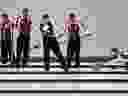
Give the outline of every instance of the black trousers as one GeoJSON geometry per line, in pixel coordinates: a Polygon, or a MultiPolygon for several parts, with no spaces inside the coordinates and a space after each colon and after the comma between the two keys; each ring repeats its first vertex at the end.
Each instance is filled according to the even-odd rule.
{"type": "Polygon", "coordinates": [[[50,50],[53,50],[54,54],[55,53],[62,65],[63,68],[65,65],[65,61],[64,57],[63,57],[60,49],[59,44],[56,39],[57,38],[53,37],[44,36],[43,38],[44,52],[43,50],[44,54],[44,62],[46,66],[49,66],[49,62],[50,56],[49,58],[50,52],[50,50]]]}
{"type": "Polygon", "coordinates": [[[13,61],[15,57],[14,55],[12,43],[13,43],[13,40],[1,40],[1,55],[3,59],[2,62],[3,64],[7,62],[9,60],[9,61],[13,61]],[[9,58],[8,57],[9,54],[9,58]]]}
{"type": "Polygon", "coordinates": [[[21,55],[23,52],[23,58],[22,58],[24,66],[27,62],[29,57],[29,48],[30,38],[28,37],[22,36],[22,35],[18,37],[17,42],[17,50],[16,48],[17,54],[16,63],[19,63],[21,59],[21,55]]]}
{"type": "Polygon", "coordinates": [[[79,61],[80,57],[80,38],[75,39],[77,40],[70,39],[68,43],[67,52],[67,58],[68,66],[71,66],[71,61],[73,60],[73,56],[75,56],[74,60],[75,58],[75,66],[80,66],[80,59],[79,61]]]}

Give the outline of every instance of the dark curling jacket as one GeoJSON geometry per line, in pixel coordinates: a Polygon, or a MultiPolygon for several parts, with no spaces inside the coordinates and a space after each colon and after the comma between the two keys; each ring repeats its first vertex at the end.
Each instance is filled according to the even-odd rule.
{"type": "Polygon", "coordinates": [[[12,38],[13,33],[12,32],[14,25],[15,24],[13,24],[9,21],[0,25],[1,39],[2,40],[11,40],[12,38]]]}
{"type": "Polygon", "coordinates": [[[19,28],[20,36],[24,36],[25,37],[30,38],[30,34],[32,26],[31,28],[31,26],[32,22],[30,18],[30,16],[23,16],[21,19],[20,23],[18,24],[20,25],[19,28]]]}
{"type": "Polygon", "coordinates": [[[79,38],[80,38],[79,31],[80,33],[80,29],[79,24],[69,24],[67,30],[68,28],[68,32],[70,32],[69,35],[69,39],[75,40],[79,38]]]}

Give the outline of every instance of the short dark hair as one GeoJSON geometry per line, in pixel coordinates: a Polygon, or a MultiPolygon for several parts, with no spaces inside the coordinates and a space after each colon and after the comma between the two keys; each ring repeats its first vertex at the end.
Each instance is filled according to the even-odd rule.
{"type": "Polygon", "coordinates": [[[43,17],[41,18],[45,19],[49,18],[49,15],[47,14],[45,14],[41,16],[43,17]]]}
{"type": "Polygon", "coordinates": [[[76,16],[75,13],[70,13],[69,16],[70,18],[74,18],[76,16]]]}
{"type": "Polygon", "coordinates": [[[22,12],[28,12],[30,10],[27,8],[23,8],[22,12]]]}
{"type": "Polygon", "coordinates": [[[8,14],[4,13],[0,16],[4,17],[8,17],[8,14]]]}

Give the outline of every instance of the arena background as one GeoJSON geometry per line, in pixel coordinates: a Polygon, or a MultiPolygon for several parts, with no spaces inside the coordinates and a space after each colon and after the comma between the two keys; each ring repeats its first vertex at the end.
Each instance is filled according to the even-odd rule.
{"type": "MultiPolygon", "coordinates": [[[[32,51],[31,49],[30,55],[33,56],[42,56],[43,54],[43,49],[42,38],[41,33],[39,29],[40,17],[43,13],[48,12],[51,16],[55,16],[57,24],[64,24],[64,13],[67,8],[77,8],[77,12],[79,9],[80,13],[80,16],[89,16],[89,22],[89,32],[96,32],[96,16],[90,16],[89,15],[89,9],[87,8],[80,8],[79,3],[79,1],[75,1],[74,5],[70,6],[70,4],[66,1],[58,8],[57,9],[56,4],[58,4],[63,2],[61,0],[61,2],[56,0],[56,3],[54,2],[53,5],[48,5],[49,1],[45,1],[45,4],[42,0],[38,5],[39,6],[34,7],[34,4],[33,6],[28,4],[27,6],[26,3],[32,3],[27,0],[26,2],[22,7],[22,2],[21,1],[17,1],[17,8],[4,8],[4,9],[10,16],[14,15],[13,16],[17,14],[21,15],[21,12],[22,8],[26,7],[30,8],[31,12],[30,13],[32,17],[33,27],[32,26],[31,39],[31,44],[30,44],[32,51]],[[38,42],[36,42],[37,40],[40,45],[41,45],[39,49],[32,49],[34,44],[38,42]],[[44,9],[47,9],[45,12],[44,9]]],[[[93,40],[87,40],[86,38],[81,41],[82,45],[80,55],[81,57],[94,56],[109,56],[110,54],[110,49],[108,48],[100,48],[97,46],[97,42],[95,37],[93,40]]],[[[66,56],[66,50],[67,44],[61,44],[61,49],[64,55],[66,56]]],[[[14,32],[14,49],[15,51],[16,45],[16,39],[18,35],[18,32],[14,32]]],[[[40,2],[41,1],[35,2],[33,0],[33,4],[36,3],[40,2]]]]}
{"type": "MultiPolygon", "coordinates": [[[[8,3],[7,4],[8,0],[1,0],[1,7],[9,9],[8,10],[8,14],[13,15],[15,15],[16,8],[22,8],[27,7],[32,9],[32,16],[34,24],[34,28],[32,32],[32,40],[31,42],[35,40],[41,40],[40,32],[39,31],[38,27],[40,15],[40,9],[48,8],[50,11],[48,12],[52,15],[57,16],[57,22],[59,23],[63,23],[63,15],[64,9],[69,7],[81,8],[82,13],[84,16],[84,13],[86,14],[85,15],[89,15],[89,17],[93,16],[92,17],[95,23],[96,23],[96,19],[95,10],[94,13],[91,11],[90,10],[91,7],[91,10],[95,8],[95,3],[94,4],[91,0],[92,4],[91,2],[90,4],[90,0],[84,0],[87,2],[82,4],[83,8],[82,9],[80,5],[80,1],[78,0],[38,0],[14,0],[8,3]],[[85,13],[84,10],[85,9],[86,11],[85,13]],[[73,5],[72,3],[73,1],[73,5]],[[85,7],[84,5],[85,3],[85,7]],[[86,6],[87,4],[87,8],[86,6]]],[[[68,89],[66,85],[65,87],[65,83],[59,84],[55,84],[58,82],[51,84],[47,83],[46,85],[44,84],[41,85],[40,83],[28,83],[28,84],[24,82],[20,83],[15,83],[17,82],[12,83],[12,82],[7,84],[7,82],[3,83],[2,81],[0,84],[1,87],[0,90],[7,90],[11,89],[13,90],[20,89],[22,90],[26,88],[35,90],[33,89],[38,90],[41,88],[45,88],[43,90],[48,89],[46,88],[50,89],[53,88],[53,89],[62,87],[60,88],[64,89],[66,88],[68,89]]],[[[80,81],[77,85],[70,83],[70,88],[79,90],[81,86],[81,88],[89,89],[108,90],[120,90],[122,89],[127,90],[127,83],[116,83],[116,84],[111,82],[107,83],[100,83],[102,82],[96,83],[85,83],[85,85],[83,84],[79,85],[80,81]]],[[[89,56],[103,56],[110,55],[109,52],[110,51],[109,48],[105,48],[103,47],[99,48],[97,45],[97,43],[96,39],[89,41],[83,40],[83,47],[81,50],[81,57],[84,56],[84,57],[89,56]]],[[[95,95],[96,96],[105,95],[105,96],[109,95],[113,96],[114,95],[121,96],[119,95],[124,96],[121,94],[99,94],[64,94],[62,95],[65,96],[71,96],[71,95],[75,96],[82,95],[91,96],[95,95]]],[[[39,56],[39,53],[43,53],[41,48],[40,50],[32,50],[34,51],[30,54],[32,55],[39,56]]],[[[95,80],[95,78],[100,78],[100,77],[100,76],[92,74],[92,76],[95,80]]],[[[104,6],[106,4],[101,4],[98,2],[96,2],[96,4],[102,5],[101,6],[99,6],[102,10],[102,6],[104,6]]],[[[28,94],[12,94],[13,96],[18,95],[30,95],[28,94]]],[[[3,75],[0,77],[8,77],[12,75],[10,75],[3,75]]],[[[14,76],[11,78],[6,78],[9,79],[18,79],[14,76]]],[[[51,95],[59,96],[63,94],[53,94],[51,95]]],[[[45,96],[50,96],[51,94],[45,94],[45,96]]],[[[104,78],[105,77],[104,73],[101,77],[104,78]]],[[[8,96],[8,94],[0,94],[3,95],[8,96]]],[[[72,80],[73,77],[74,76],[70,76],[72,80]]],[[[16,34],[14,34],[14,37],[16,37],[16,34]]],[[[97,30],[96,29],[94,30],[92,30],[93,28],[91,30],[93,31],[97,30]]],[[[77,77],[81,78],[80,75],[77,77]]],[[[43,46],[40,47],[43,48],[43,46]]],[[[85,76],[88,77],[90,76],[85,76]]],[[[65,54],[64,52],[63,54],[65,54]]],[[[123,95],[125,96],[125,94],[123,95]]],[[[32,43],[31,44],[32,46],[32,43]]]]}

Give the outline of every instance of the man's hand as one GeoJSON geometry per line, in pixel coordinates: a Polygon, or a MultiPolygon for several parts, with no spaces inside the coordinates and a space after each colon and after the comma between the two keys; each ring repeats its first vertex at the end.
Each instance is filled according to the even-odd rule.
{"type": "Polygon", "coordinates": [[[86,38],[89,40],[95,39],[96,37],[96,32],[90,32],[83,34],[81,37],[81,39],[86,38]]]}
{"type": "Polygon", "coordinates": [[[64,35],[63,37],[57,39],[60,44],[64,44],[67,43],[67,39],[64,35]]]}
{"type": "Polygon", "coordinates": [[[67,42],[67,40],[58,40],[59,44],[66,44],[67,42]]]}
{"type": "Polygon", "coordinates": [[[58,39],[63,37],[64,35],[64,33],[60,33],[62,34],[57,34],[56,38],[58,39]]]}

